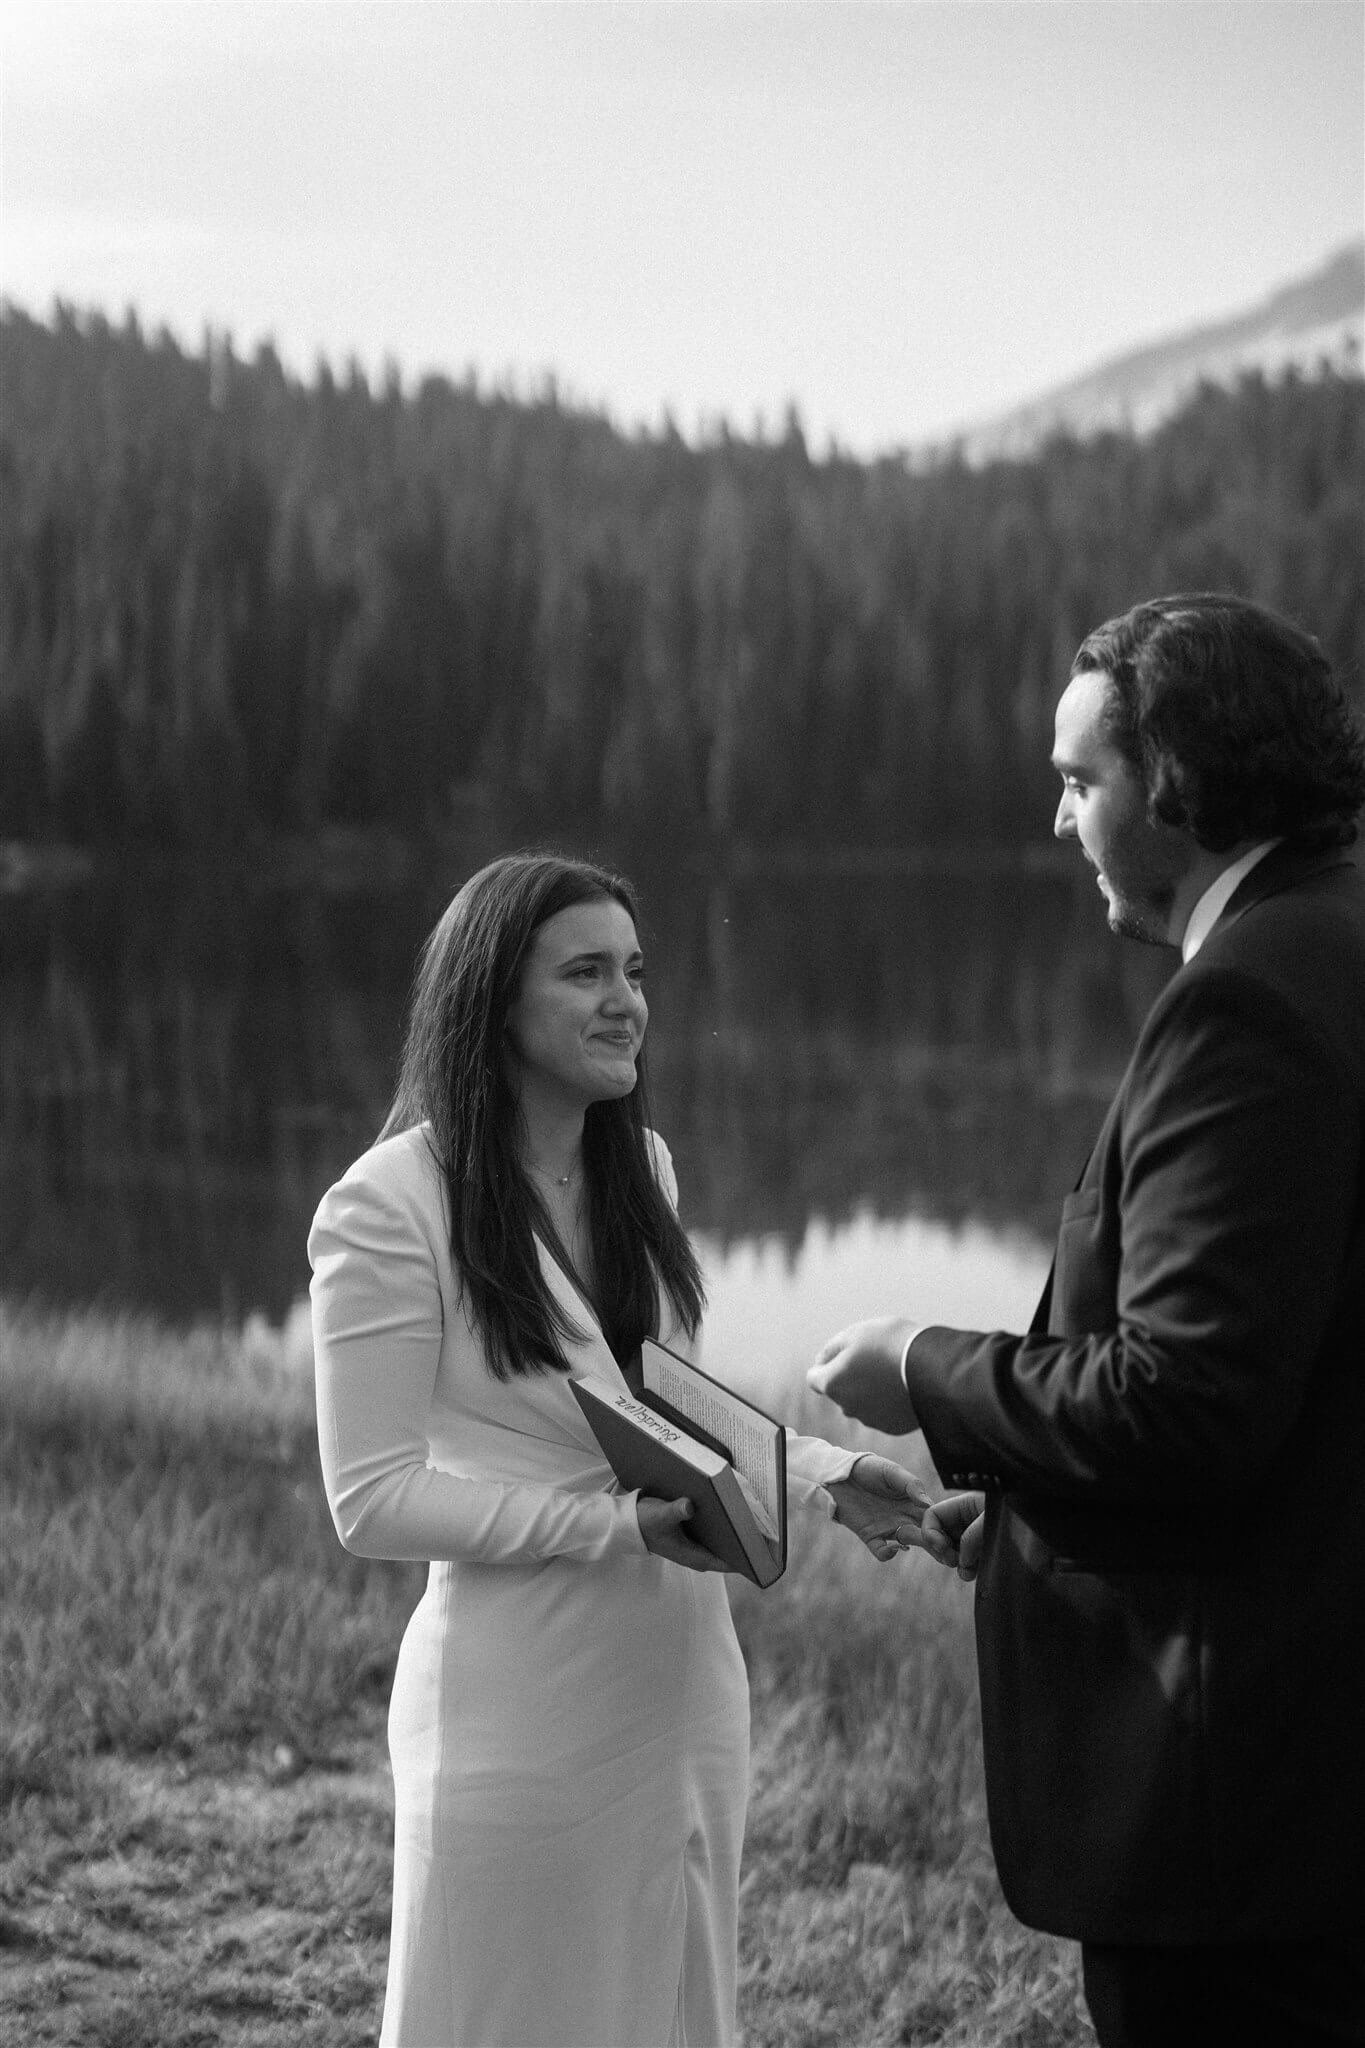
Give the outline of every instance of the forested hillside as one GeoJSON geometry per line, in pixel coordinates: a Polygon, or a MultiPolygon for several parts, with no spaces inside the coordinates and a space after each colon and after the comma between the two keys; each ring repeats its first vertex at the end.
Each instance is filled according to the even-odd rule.
{"type": "Polygon", "coordinates": [[[1031,838],[1050,800],[1050,712],[1076,643],[1093,623],[1145,595],[1178,587],[1233,587],[1286,608],[1317,632],[1358,688],[1365,641],[1365,384],[1338,376],[1203,391],[1153,438],[1051,443],[1035,460],[976,468],[811,458],[795,418],[779,442],[621,435],[604,419],[430,379],[413,393],[320,369],[308,385],[288,376],[268,347],[242,362],[220,341],[191,356],[169,337],[64,312],[45,325],[10,307],[0,320],[0,647],[0,836],[195,844],[239,830],[310,835],[332,824],[435,832],[476,799],[542,825],[585,816],[769,843],[879,844],[1031,838]]]}

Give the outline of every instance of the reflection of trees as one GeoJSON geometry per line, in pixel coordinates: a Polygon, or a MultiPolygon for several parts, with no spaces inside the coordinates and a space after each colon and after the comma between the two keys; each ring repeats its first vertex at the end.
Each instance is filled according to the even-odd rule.
{"type": "Polygon", "coordinates": [[[840,1222],[857,1209],[1022,1223],[1044,1231],[1085,1157],[1146,1005],[1169,970],[1171,955],[1138,955],[1108,938],[1099,906],[1081,899],[1069,879],[913,875],[732,884],[697,907],[685,1028],[674,1029],[672,1003],[657,1005],[653,1049],[662,1115],[680,1168],[690,1223],[728,1237],[775,1230],[798,1242],[812,1214],[840,1222]]]}
{"type": "Polygon", "coordinates": [[[201,883],[193,893],[145,884],[5,907],[5,1025],[0,1058],[0,1141],[7,1162],[0,1199],[0,1247],[6,1286],[70,1298],[150,1299],[179,1314],[263,1303],[281,1313],[299,1289],[302,1240],[320,1188],[373,1133],[387,1100],[398,1021],[417,933],[402,935],[391,916],[365,935],[368,978],[335,973],[333,949],[355,942],[354,919],[342,914],[330,929],[318,899],[239,899],[230,886],[201,883]]]}
{"type": "MultiPolygon", "coordinates": [[[[646,880],[655,1110],[678,1161],[688,1224],[726,1238],[775,1231],[797,1242],[814,1214],[838,1222],[857,1209],[1022,1223],[1046,1231],[1095,1133],[1103,1105],[1168,959],[1115,944],[1079,880],[1042,876],[737,877],[712,883],[680,868],[646,880]]],[[[305,1234],[319,1192],[370,1139],[386,1108],[413,959],[444,892],[259,894],[202,876],[192,889],[163,879],[4,903],[0,932],[5,1022],[0,1038],[0,1260],[6,1289],[73,1299],[149,1300],[176,1314],[264,1306],[280,1316],[306,1280],[305,1234]]]]}

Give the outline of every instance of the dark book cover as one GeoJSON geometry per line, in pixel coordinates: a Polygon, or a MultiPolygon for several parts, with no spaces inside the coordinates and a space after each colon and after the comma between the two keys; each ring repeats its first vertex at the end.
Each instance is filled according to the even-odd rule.
{"type": "Polygon", "coordinates": [[[570,1379],[570,1387],[621,1485],[663,1499],[689,1498],[695,1511],[683,1529],[731,1569],[763,1588],[780,1577],[786,1562],[785,1518],[774,1540],[763,1531],[761,1506],[756,1512],[729,1457],[693,1431],[688,1422],[654,1396],[647,1402],[593,1374],[570,1379]]]}

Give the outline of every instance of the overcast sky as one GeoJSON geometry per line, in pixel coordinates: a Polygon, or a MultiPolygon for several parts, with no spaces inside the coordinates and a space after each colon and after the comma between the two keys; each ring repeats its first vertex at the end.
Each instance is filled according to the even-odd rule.
{"type": "Polygon", "coordinates": [[[723,414],[743,432],[797,404],[817,449],[832,435],[860,454],[913,442],[996,412],[1125,347],[1243,307],[1362,235],[1364,7],[1309,0],[903,0],[903,4],[521,4],[391,0],[178,0],[178,4],[0,0],[4,36],[0,290],[40,315],[56,298],[169,326],[196,348],[206,321],[230,329],[242,354],[268,335],[300,371],[355,354],[371,374],[394,358],[408,379],[433,368],[531,390],[549,370],[572,399],[605,406],[622,425],[658,424],[666,406],[688,434],[723,414]]]}

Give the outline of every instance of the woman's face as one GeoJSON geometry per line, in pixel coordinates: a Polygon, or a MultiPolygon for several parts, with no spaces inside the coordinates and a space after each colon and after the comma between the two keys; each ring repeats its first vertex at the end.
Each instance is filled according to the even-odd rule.
{"type": "Polygon", "coordinates": [[[633,921],[621,904],[610,898],[575,904],[547,919],[532,939],[506,1025],[509,1066],[523,1106],[535,1098],[556,1106],[586,1106],[591,1102],[628,1095],[636,1084],[636,1063],[648,1016],[642,985],[643,961],[633,921]]]}

